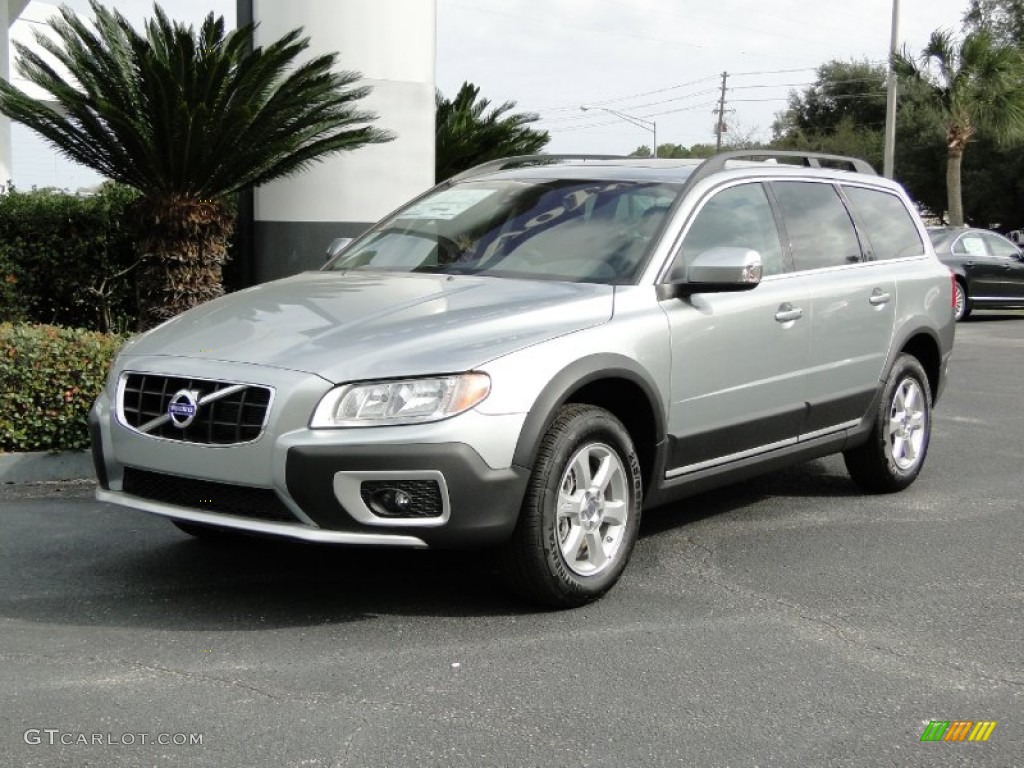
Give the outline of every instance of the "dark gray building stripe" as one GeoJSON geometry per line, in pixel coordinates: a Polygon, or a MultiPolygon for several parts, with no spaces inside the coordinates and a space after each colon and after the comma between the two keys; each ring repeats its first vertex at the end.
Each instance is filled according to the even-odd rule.
{"type": "Polygon", "coordinates": [[[254,221],[253,283],[260,283],[305,271],[319,269],[326,262],[325,253],[330,242],[339,237],[355,237],[366,231],[373,224],[369,222],[298,222],[254,221]]]}

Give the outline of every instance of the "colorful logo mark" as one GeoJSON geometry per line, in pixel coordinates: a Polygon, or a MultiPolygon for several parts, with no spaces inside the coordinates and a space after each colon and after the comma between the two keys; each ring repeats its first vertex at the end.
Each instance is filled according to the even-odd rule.
{"type": "Polygon", "coordinates": [[[920,738],[921,742],[952,741],[963,742],[961,741],[984,742],[988,740],[997,724],[997,721],[930,721],[920,738]]]}

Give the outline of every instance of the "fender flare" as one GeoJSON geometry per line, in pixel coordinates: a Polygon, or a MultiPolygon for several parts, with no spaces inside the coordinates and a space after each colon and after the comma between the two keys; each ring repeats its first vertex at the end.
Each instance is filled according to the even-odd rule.
{"type": "Polygon", "coordinates": [[[611,353],[599,353],[579,359],[560,370],[543,389],[532,405],[519,435],[513,458],[513,465],[532,470],[537,447],[552,423],[559,408],[567,402],[571,395],[587,384],[603,379],[623,379],[635,385],[646,395],[648,405],[653,413],[656,433],[655,445],[660,444],[665,439],[666,423],[661,390],[645,370],[635,361],[625,356],[611,353]]]}

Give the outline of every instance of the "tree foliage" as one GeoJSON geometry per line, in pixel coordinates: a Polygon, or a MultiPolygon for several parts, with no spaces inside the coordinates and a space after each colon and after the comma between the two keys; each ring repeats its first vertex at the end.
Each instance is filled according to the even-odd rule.
{"type": "Polygon", "coordinates": [[[1024,65],[1020,51],[1016,47],[995,43],[986,31],[971,32],[958,40],[951,33],[939,30],[934,33],[918,57],[914,57],[906,50],[894,56],[893,65],[897,73],[906,81],[922,87],[932,105],[941,116],[946,134],[947,163],[946,182],[950,223],[957,227],[964,224],[961,167],[965,149],[981,128],[997,142],[1024,138],[1024,65]]]}
{"type": "Polygon", "coordinates": [[[465,81],[454,98],[449,100],[438,90],[436,94],[436,118],[435,157],[436,181],[440,182],[481,163],[509,156],[535,154],[541,151],[550,141],[549,132],[529,127],[540,119],[536,113],[515,113],[516,102],[509,101],[492,108],[490,100],[480,97],[480,88],[465,81]]]}
{"type": "Polygon", "coordinates": [[[0,196],[0,321],[25,321],[109,332],[113,330],[124,331],[134,327],[137,318],[136,297],[132,279],[137,260],[132,235],[125,227],[126,212],[137,198],[137,193],[125,186],[107,182],[93,195],[81,196],[46,190],[21,191],[12,187],[0,196]]]}
{"type": "Polygon", "coordinates": [[[146,328],[221,293],[221,270],[234,221],[223,199],[241,189],[297,173],[326,156],[392,138],[369,124],[375,117],[355,106],[370,90],[357,85],[359,73],[336,71],[337,55],[322,55],[303,61],[310,41],[298,29],[261,48],[253,48],[253,24],[226,32],[224,18],[209,14],[199,29],[172,21],[158,5],[140,32],[119,13],[90,0],[94,19],[88,24],[65,5],[50,23],[53,39],[36,32],[40,54],[16,42],[17,68],[24,78],[53,96],[56,108],[0,80],[0,111],[40,133],[64,155],[142,193],[134,218],[139,233],[141,325],[146,328]],[[54,61],[70,74],[63,76],[54,61]]]}
{"type": "MultiPolygon", "coordinates": [[[[658,145],[658,159],[705,159],[715,154],[715,146],[710,144],[695,144],[689,147],[674,143],[664,143],[658,145]]],[[[627,155],[631,157],[648,158],[652,157],[651,148],[646,145],[641,145],[627,155]]]]}
{"type": "Polygon", "coordinates": [[[996,42],[1006,45],[1024,46],[1024,0],[971,0],[964,17],[964,27],[968,32],[987,31],[996,42]]]}
{"type": "Polygon", "coordinates": [[[791,92],[787,110],[779,116],[773,128],[776,137],[800,135],[809,137],[832,134],[843,124],[860,128],[880,129],[884,126],[886,107],[886,67],[865,62],[846,62],[833,60],[818,67],[815,82],[801,93],[791,92]]]}

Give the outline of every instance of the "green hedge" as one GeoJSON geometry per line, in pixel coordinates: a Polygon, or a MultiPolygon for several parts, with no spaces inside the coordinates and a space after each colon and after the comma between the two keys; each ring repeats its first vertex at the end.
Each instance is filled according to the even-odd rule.
{"type": "Polygon", "coordinates": [[[136,259],[134,242],[130,232],[128,209],[137,193],[124,186],[106,182],[95,195],[79,196],[45,190],[27,192],[11,189],[0,196],[0,321],[41,323],[105,331],[134,329],[137,307],[131,268],[136,259]]]}
{"type": "Polygon", "coordinates": [[[0,451],[66,450],[86,448],[89,444],[87,417],[93,401],[102,388],[110,364],[118,348],[125,341],[123,337],[81,330],[21,324],[0,323],[0,451]]]}

